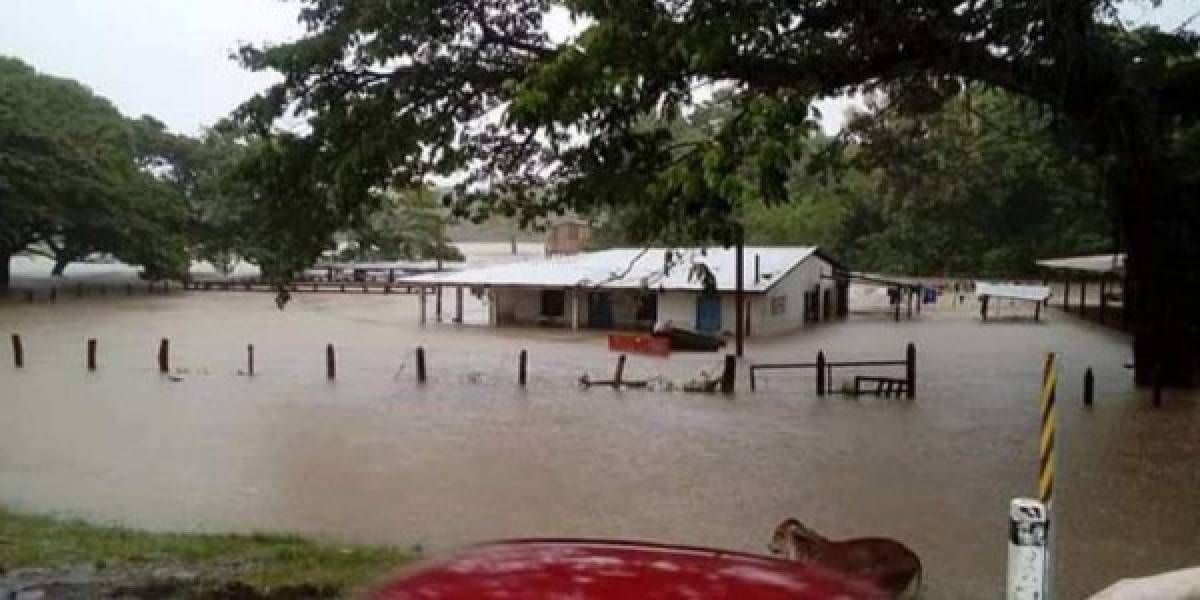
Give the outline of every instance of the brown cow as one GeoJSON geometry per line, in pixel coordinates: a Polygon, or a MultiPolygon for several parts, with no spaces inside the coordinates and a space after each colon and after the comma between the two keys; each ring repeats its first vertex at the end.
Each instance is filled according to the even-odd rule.
{"type": "Polygon", "coordinates": [[[916,554],[902,543],[888,538],[861,538],[839,541],[832,541],[809,529],[796,519],[790,518],[780,523],[776,528],[768,548],[773,554],[781,555],[786,559],[815,564],[855,577],[872,582],[876,586],[898,598],[911,589],[913,598],[919,593],[921,585],[922,566],[916,554]]]}

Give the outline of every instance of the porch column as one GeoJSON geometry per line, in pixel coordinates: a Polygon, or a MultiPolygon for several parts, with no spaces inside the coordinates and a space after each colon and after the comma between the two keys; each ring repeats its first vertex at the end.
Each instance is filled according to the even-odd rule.
{"type": "Polygon", "coordinates": [[[422,284],[419,287],[419,324],[423,326],[427,324],[426,307],[427,303],[426,292],[426,286],[422,284]]]}
{"type": "Polygon", "coordinates": [[[455,317],[454,322],[459,324],[463,323],[463,286],[456,286],[456,300],[455,317]]]}
{"type": "Polygon", "coordinates": [[[578,330],[580,322],[580,295],[578,289],[573,288],[568,291],[571,308],[571,330],[578,330]]]}
{"type": "Polygon", "coordinates": [[[1103,324],[1106,322],[1107,304],[1106,293],[1107,281],[1107,277],[1102,277],[1100,281],[1099,295],[1099,322],[1103,324]]]}
{"type": "Polygon", "coordinates": [[[442,307],[443,301],[442,286],[440,285],[435,286],[435,311],[436,321],[439,323],[443,322],[443,314],[442,307]]]}
{"type": "Polygon", "coordinates": [[[485,291],[488,304],[488,322],[490,326],[497,326],[497,309],[496,305],[497,301],[497,296],[494,289],[489,288],[485,291]]]}
{"type": "Polygon", "coordinates": [[[1080,289],[1079,312],[1080,316],[1086,318],[1086,292],[1088,281],[1086,275],[1081,281],[1080,289]]]}

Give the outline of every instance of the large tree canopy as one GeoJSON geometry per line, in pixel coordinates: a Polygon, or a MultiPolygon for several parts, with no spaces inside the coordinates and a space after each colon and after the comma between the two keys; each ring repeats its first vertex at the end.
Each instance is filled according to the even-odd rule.
{"type": "Polygon", "coordinates": [[[1002,88],[1047,107],[1079,151],[1105,167],[1129,248],[1129,288],[1137,331],[1135,351],[1140,381],[1158,368],[1170,382],[1195,383],[1200,372],[1200,320],[1179,287],[1198,289],[1196,275],[1168,265],[1198,259],[1195,185],[1178,175],[1178,132],[1200,112],[1200,63],[1194,34],[1124,29],[1108,0],[1042,0],[1011,2],[896,0],[761,1],[565,0],[560,4],[580,22],[583,31],[565,41],[546,30],[549,0],[398,0],[383,2],[307,1],[301,15],[311,34],[290,45],[242,51],[247,66],[281,70],[286,80],[246,106],[243,114],[266,135],[274,119],[290,111],[309,118],[310,132],[287,137],[293,159],[310,165],[301,196],[321,188],[345,211],[366,200],[372,188],[418,186],[428,175],[462,175],[456,208],[482,216],[498,211],[530,219],[551,211],[635,205],[645,231],[681,232],[694,239],[731,243],[739,232],[741,207],[750,202],[786,202],[788,169],[802,157],[812,125],[812,98],[854,91],[882,91],[908,112],[926,112],[961,93],[964,80],[1002,88]],[[734,113],[701,139],[678,138],[669,127],[693,101],[697,88],[713,86],[730,91],[734,113]]]}
{"type": "Polygon", "coordinates": [[[186,267],[186,256],[178,229],[183,208],[155,177],[141,169],[138,160],[140,147],[134,126],[107,101],[75,82],[42,75],[18,60],[0,57],[0,290],[7,287],[10,256],[27,248],[46,253],[57,260],[56,273],[68,262],[96,251],[110,252],[127,261],[143,265],[149,276],[173,275],[186,267]]]}

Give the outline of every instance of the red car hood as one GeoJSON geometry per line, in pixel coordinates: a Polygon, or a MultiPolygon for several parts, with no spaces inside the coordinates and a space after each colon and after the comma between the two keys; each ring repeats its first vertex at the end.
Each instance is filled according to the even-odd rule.
{"type": "Polygon", "coordinates": [[[765,557],[708,549],[616,541],[560,540],[521,540],[490,543],[472,547],[440,560],[430,561],[413,567],[369,595],[375,600],[566,599],[606,600],[631,598],[646,599],[715,599],[792,600],[871,599],[888,597],[873,586],[823,569],[765,557]]]}

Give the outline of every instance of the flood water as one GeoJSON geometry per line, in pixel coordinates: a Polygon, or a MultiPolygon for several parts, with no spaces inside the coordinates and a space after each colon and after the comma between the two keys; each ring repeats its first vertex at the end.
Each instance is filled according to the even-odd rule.
{"type": "MultiPolygon", "coordinates": [[[[1057,351],[1062,359],[1056,528],[1059,597],[1079,598],[1117,579],[1195,564],[1200,556],[1200,415],[1194,397],[1168,393],[1166,407],[1157,411],[1130,384],[1128,339],[1050,310],[1044,323],[979,322],[972,307],[929,310],[911,323],[866,316],[747,346],[749,361],[809,361],[822,348],[833,359],[902,358],[905,342],[918,347],[918,399],[816,397],[811,375],[772,373],[751,393],[743,371],[734,397],[578,388],[579,374],[608,375],[615,363],[600,334],[417,324],[415,297],[299,293],[285,312],[277,311],[269,294],[195,292],[0,305],[0,333],[22,333],[27,367],[17,371],[0,351],[0,504],[16,509],[154,529],[293,532],[337,540],[443,549],[496,537],[571,536],[635,538],[763,552],[774,523],[792,515],[831,537],[891,536],[911,544],[925,563],[928,598],[997,598],[1003,594],[1008,500],[1035,493],[1038,392],[1043,353],[1057,351]],[[170,337],[176,382],[158,375],[154,357],[160,337],[170,337]],[[1089,411],[1080,405],[1082,373],[1090,365],[1096,372],[1097,405],[1089,411]],[[430,379],[423,387],[414,381],[413,348],[428,348],[430,379]],[[530,385],[515,386],[517,355],[524,347],[530,354],[530,385]],[[325,343],[338,348],[338,379],[329,383],[324,375],[325,343]],[[84,369],[84,339],[99,339],[99,370],[84,369]],[[256,376],[241,376],[248,342],[256,346],[256,376]]],[[[677,355],[667,360],[631,356],[625,377],[685,379],[720,363],[717,355],[677,355]]]]}

